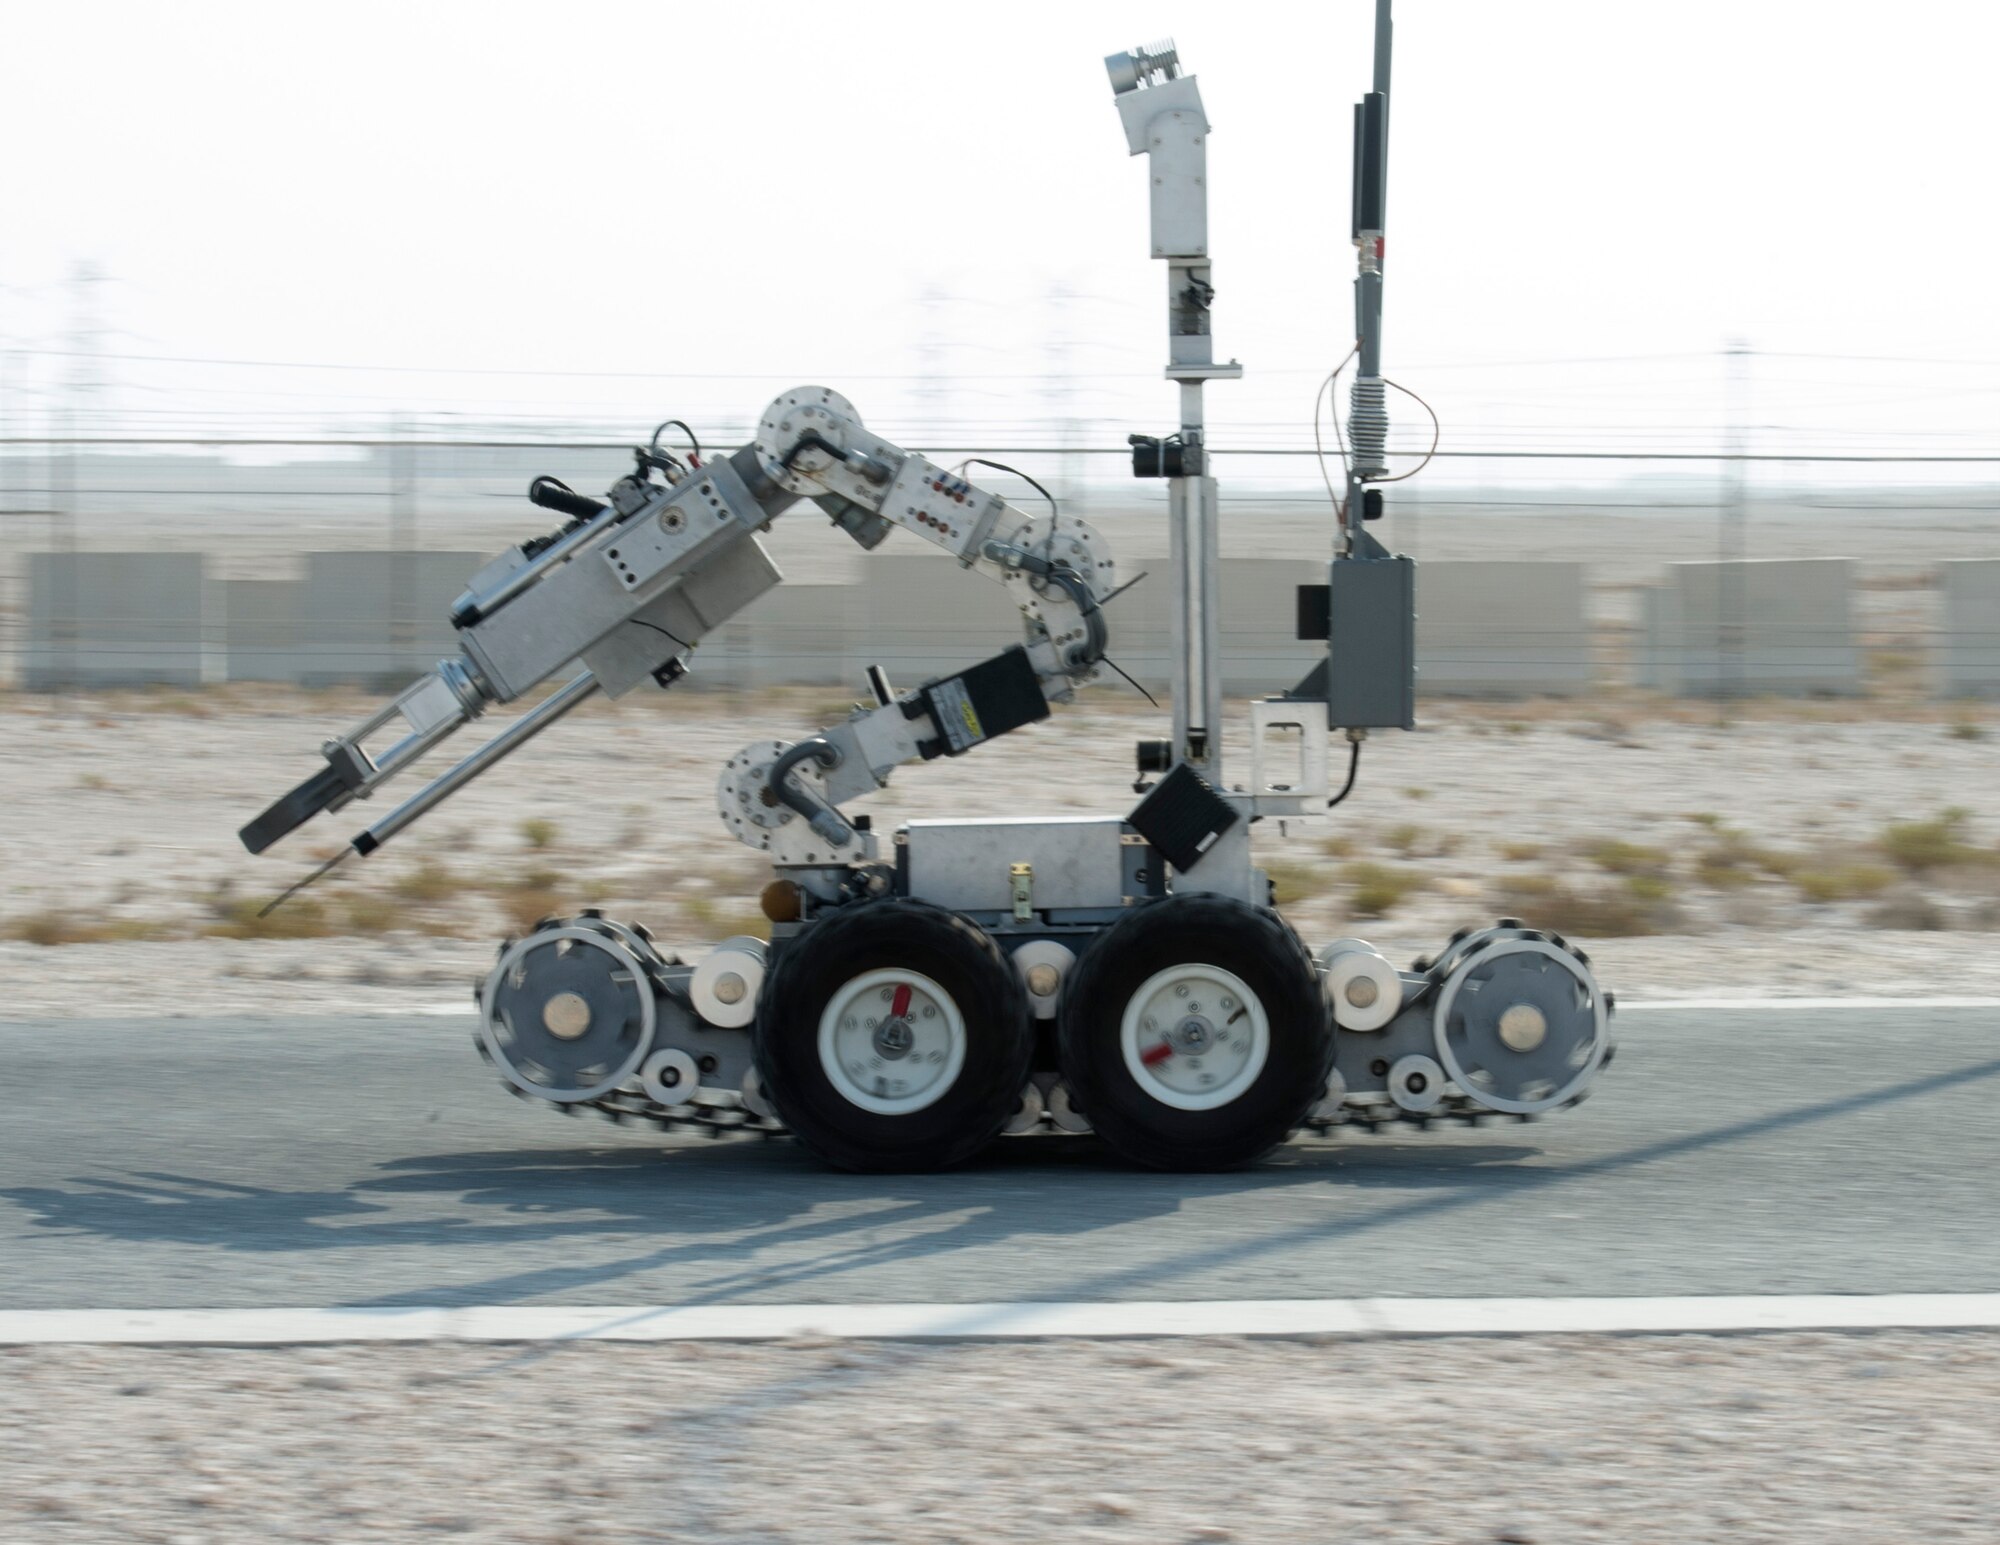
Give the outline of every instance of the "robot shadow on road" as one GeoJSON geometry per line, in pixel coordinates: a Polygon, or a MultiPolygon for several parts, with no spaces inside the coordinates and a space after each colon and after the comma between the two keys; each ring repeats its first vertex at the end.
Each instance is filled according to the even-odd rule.
{"type": "MultiPolygon", "coordinates": [[[[389,1267],[413,1285],[340,1300],[375,1305],[662,1299],[683,1303],[797,1297],[838,1300],[862,1274],[892,1268],[921,1286],[942,1282],[956,1256],[958,1282],[985,1286],[996,1268],[1035,1246],[1061,1241],[1029,1297],[1168,1296],[1209,1273],[1242,1273],[1310,1249],[1349,1244],[1479,1207],[1518,1217],[1524,1200],[1545,1188],[1577,1184],[1939,1093],[2000,1075],[1997,1058],[1622,1146],[1554,1152],[1473,1132],[1412,1145],[1369,1139],[1288,1147],[1258,1168],[1203,1177],[1106,1170],[1094,1143],[1044,1139],[996,1148],[985,1163],[938,1176],[830,1176],[790,1143],[717,1142],[449,1152],[390,1161],[329,1190],[250,1185],[181,1172],[77,1177],[65,1185],[0,1189],[36,1231],[85,1234],[137,1245],[193,1245],[232,1259],[304,1251],[406,1253],[389,1267]],[[506,1272],[489,1274],[491,1246],[534,1255],[510,1254],[506,1272]],[[1080,1166],[1093,1171],[1088,1189],[1071,1184],[1080,1166]],[[1102,1251],[1079,1249],[1100,1234],[1102,1251]]],[[[386,1275],[373,1261],[356,1275],[372,1288],[386,1275]]]]}
{"type": "Polygon", "coordinates": [[[1373,1140],[1295,1145],[1257,1168],[1196,1178],[1106,1168],[1103,1146],[1088,1138],[1001,1143],[978,1164],[943,1175],[847,1177],[829,1174],[792,1142],[704,1141],[437,1153],[386,1162],[342,1186],[306,1189],[214,1178],[184,1167],[76,1176],[60,1185],[0,1189],[0,1198],[25,1212],[31,1235],[84,1235],[139,1246],[191,1247],[215,1258],[314,1252],[411,1254],[413,1288],[356,1300],[365,1303],[510,1302],[549,1297],[616,1297],[619,1281],[663,1273],[683,1303],[788,1293],[811,1281],[836,1298],[843,1275],[968,1251],[1036,1245],[1145,1225],[1164,1243],[1216,1200],[1275,1221],[1309,1210],[1329,1229],[1366,1225],[1379,1209],[1352,1210],[1356,1196],[1395,1192],[1388,1215],[1409,1206],[1408,1194],[1492,1196],[1513,1186],[1542,1151],[1527,1143],[1475,1141],[1450,1143],[1373,1140]],[[488,1277],[494,1247],[509,1251],[514,1270],[488,1277]],[[1087,1169],[1088,1191],[1072,1184],[1087,1169]]]}

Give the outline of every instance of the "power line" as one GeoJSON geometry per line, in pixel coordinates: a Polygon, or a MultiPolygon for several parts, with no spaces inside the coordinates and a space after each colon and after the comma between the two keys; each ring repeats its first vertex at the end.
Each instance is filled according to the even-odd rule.
{"type": "MultiPolygon", "coordinates": [[[[165,354],[92,352],[95,360],[219,367],[395,374],[474,375],[551,379],[706,380],[768,380],[784,374],[778,371],[746,372],[540,369],[536,368],[303,361],[165,354]]],[[[1404,373],[1456,370],[1523,369],[1586,365],[1711,361],[1712,355],[1699,352],[1672,352],[1411,363],[1404,373]]],[[[1754,350],[1758,359],[1866,363],[1894,363],[1945,367],[2000,368],[2000,360],[1754,350]]],[[[920,381],[928,378],[929,371],[860,374],[841,372],[846,380],[920,381]]],[[[1083,371],[1086,378],[1160,381],[1158,371],[1127,372],[1083,371]]],[[[1044,371],[969,374],[962,379],[1045,381],[1044,371]]],[[[1316,367],[1279,367],[1259,368],[1258,376],[1311,376],[1319,373],[1316,367]]],[[[20,353],[37,357],[72,358],[80,351],[55,348],[18,349],[20,353]]]]}
{"type": "MultiPolygon", "coordinates": [[[[299,436],[249,436],[228,434],[174,436],[0,436],[0,445],[64,448],[191,448],[266,447],[388,449],[414,444],[422,448],[542,451],[630,451],[630,438],[580,439],[489,439],[299,436]]],[[[1711,450],[1598,450],[1509,448],[1435,451],[1437,460],[1534,460],[1800,464],[2000,464],[2000,453],[1835,453],[1800,451],[1741,453],[1711,450]]],[[[982,441],[952,441],[905,448],[926,455],[967,452],[1013,455],[1130,457],[1130,446],[1081,447],[1057,444],[1008,445],[982,441]]],[[[1275,458],[1312,457],[1311,447],[1231,447],[1210,445],[1207,452],[1214,457],[1275,458]]]]}

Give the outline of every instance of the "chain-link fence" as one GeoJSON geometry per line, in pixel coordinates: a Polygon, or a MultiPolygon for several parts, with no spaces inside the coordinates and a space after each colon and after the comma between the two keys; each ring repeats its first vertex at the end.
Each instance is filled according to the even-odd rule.
{"type": "MultiPolygon", "coordinates": [[[[2000,696],[2000,456],[1718,456],[1687,450],[1440,453],[1419,481],[1391,489],[1383,539],[1418,558],[1422,690],[1431,695],[1570,696],[1641,688],[1675,695],[2000,696]]],[[[484,557],[546,529],[552,519],[522,498],[530,477],[548,472],[581,489],[602,489],[629,467],[629,449],[598,437],[439,438],[11,440],[0,447],[0,680],[22,688],[262,680],[317,684],[405,677],[453,648],[444,610],[484,557]]],[[[857,683],[868,662],[912,678],[989,653],[1015,632],[1005,597],[908,538],[870,556],[803,506],[765,537],[790,582],[712,635],[697,657],[697,680],[730,686],[857,683]]],[[[1337,528],[1313,452],[1271,447],[1214,452],[1222,487],[1224,638],[1231,692],[1277,691],[1305,672],[1316,648],[1295,639],[1293,589],[1317,578],[1337,528]]],[[[1149,574],[1112,607],[1112,658],[1157,690],[1167,670],[1166,485],[1128,478],[1123,447],[1056,443],[926,449],[947,465],[973,455],[1013,465],[1057,493],[1063,514],[1098,525],[1120,557],[1120,578],[1149,574]]],[[[979,466],[972,474],[1029,509],[1044,496],[1009,473],[979,466]]]]}

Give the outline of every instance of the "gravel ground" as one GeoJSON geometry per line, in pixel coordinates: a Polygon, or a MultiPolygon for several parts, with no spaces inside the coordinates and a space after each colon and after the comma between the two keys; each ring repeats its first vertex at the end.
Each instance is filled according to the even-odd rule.
{"type": "MultiPolygon", "coordinates": [[[[241,853],[235,828],[315,766],[318,739],[374,706],[368,696],[244,688],[51,699],[0,695],[0,801],[10,813],[0,888],[0,1013],[18,1016],[387,1010],[462,997],[500,939],[546,914],[593,904],[652,925],[665,945],[696,953],[719,938],[762,926],[753,901],[769,869],[721,830],[712,800],[718,766],[754,734],[800,735],[843,709],[828,692],[643,697],[591,708],[470,789],[376,857],[347,869],[261,925],[255,908],[360,826],[356,810],[320,822],[260,861],[241,853]]],[[[1955,714],[1883,722],[1861,705],[1764,706],[1724,731],[1707,710],[1667,705],[1436,705],[1420,734],[1378,734],[1365,754],[1358,794],[1325,824],[1258,827],[1256,851],[1309,944],[1356,932],[1403,960],[1436,949],[1455,927],[1515,913],[1587,940],[1607,982],[1627,997],[1733,992],[1993,993],[2000,990],[2000,953],[1981,947],[2000,923],[2000,779],[1987,725],[1955,714]],[[1886,827],[1962,808],[1961,861],[1912,870],[1880,849],[1886,827]],[[1391,891],[1369,903],[1368,874],[1391,891]]],[[[1104,694],[958,762],[906,769],[868,807],[882,830],[913,816],[1107,812],[1130,804],[1130,742],[1159,722],[1104,694]]]]}
{"type": "Polygon", "coordinates": [[[1291,1343],[1226,1340],[988,1345],[843,1344],[225,1349],[53,1348],[0,1352],[0,1538],[37,1542],[307,1541],[442,1537],[558,1545],[611,1540],[1273,1542],[1320,1540],[1526,1545],[1613,1541],[1991,1541],[2000,1535],[1992,1436],[2000,1416],[2000,1337],[1987,1332],[1291,1343]]]}

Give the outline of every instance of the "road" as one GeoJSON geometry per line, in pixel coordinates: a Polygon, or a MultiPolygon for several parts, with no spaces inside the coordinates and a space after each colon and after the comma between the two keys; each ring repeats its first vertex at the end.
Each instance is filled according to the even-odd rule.
{"type": "Polygon", "coordinates": [[[12,1099],[0,1130],[0,1309],[521,1303],[611,1304],[1988,1291],[2000,1286],[1995,1170],[2000,1162],[2000,1018],[1991,1008],[1640,1011],[1621,1016],[1618,1060],[1586,1106],[1534,1124],[1300,1141],[1248,1173],[1189,1177],[1130,1172],[1088,1138],[1010,1141],[972,1169],[935,1177],[856,1177],[822,1172],[790,1142],[675,1138],[557,1117],[508,1098],[469,1047],[469,1018],[54,1021],[0,1024],[0,1080],[12,1099]]]}

